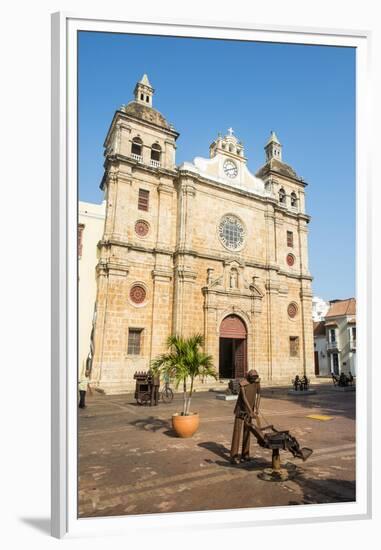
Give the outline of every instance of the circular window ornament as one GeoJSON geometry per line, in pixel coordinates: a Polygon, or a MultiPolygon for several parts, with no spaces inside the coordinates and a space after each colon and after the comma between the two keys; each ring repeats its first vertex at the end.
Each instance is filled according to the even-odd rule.
{"type": "Polygon", "coordinates": [[[293,254],[289,253],[287,256],[286,260],[288,265],[289,266],[293,266],[295,262],[295,256],[293,254]]]}
{"type": "Polygon", "coordinates": [[[230,250],[238,250],[242,247],[244,243],[245,233],[245,229],[242,222],[234,215],[227,215],[222,218],[218,228],[219,237],[223,245],[230,250]]]}
{"type": "Polygon", "coordinates": [[[133,303],[139,305],[143,303],[145,301],[146,297],[146,291],[145,289],[142,285],[138,284],[134,284],[130,291],[130,298],[133,303]]]}
{"type": "Polygon", "coordinates": [[[298,307],[296,303],[293,302],[288,305],[287,313],[288,311],[288,316],[292,319],[294,319],[297,315],[298,311],[298,307]]]}
{"type": "Polygon", "coordinates": [[[140,237],[144,237],[148,234],[149,230],[149,223],[144,220],[138,220],[135,224],[135,230],[136,234],[140,237]]]}

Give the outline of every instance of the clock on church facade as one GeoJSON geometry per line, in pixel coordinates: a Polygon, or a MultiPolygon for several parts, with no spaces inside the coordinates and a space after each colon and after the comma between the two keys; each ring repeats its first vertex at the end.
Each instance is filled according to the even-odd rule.
{"type": "Polygon", "coordinates": [[[152,359],[164,352],[166,339],[171,334],[203,334],[206,353],[211,354],[220,379],[240,378],[251,368],[258,370],[263,384],[286,383],[297,373],[313,377],[313,346],[311,277],[308,267],[308,217],[304,205],[306,184],[282,158],[282,145],[273,131],[265,144],[265,162],[254,175],[248,168],[245,148],[232,128],[212,140],[207,157],[198,157],[177,167],[175,155],[178,133],[162,114],[153,107],[154,90],[146,74],[136,85],[133,100],[116,111],[105,140],[105,171],[101,184],[106,200],[106,217],[103,237],[99,244],[100,257],[97,269],[97,296],[92,383],[107,393],[122,393],[134,388],[133,374],[137,370],[147,370],[152,359]]]}

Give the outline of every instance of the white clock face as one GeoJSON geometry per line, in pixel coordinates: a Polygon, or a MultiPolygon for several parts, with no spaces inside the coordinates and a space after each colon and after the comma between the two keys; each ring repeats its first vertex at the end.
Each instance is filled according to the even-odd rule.
{"type": "Polygon", "coordinates": [[[235,178],[236,177],[238,173],[238,169],[236,165],[233,161],[229,160],[226,160],[223,166],[224,172],[227,176],[231,178],[235,178]]]}

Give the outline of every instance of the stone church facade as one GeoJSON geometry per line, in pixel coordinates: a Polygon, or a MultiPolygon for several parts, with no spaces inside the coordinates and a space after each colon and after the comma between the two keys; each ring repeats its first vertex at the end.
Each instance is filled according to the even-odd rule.
{"type": "Polygon", "coordinates": [[[100,258],[97,267],[97,295],[92,380],[94,385],[107,393],[121,393],[134,388],[133,374],[137,370],[147,370],[151,360],[164,351],[166,338],[171,334],[204,334],[206,352],[212,355],[220,379],[243,376],[250,367],[257,369],[264,383],[289,383],[294,374],[314,375],[311,277],[308,268],[307,226],[310,218],[305,213],[305,183],[282,159],[282,146],[273,131],[265,147],[265,163],[254,176],[247,168],[244,148],[230,128],[226,136],[219,135],[210,146],[209,158],[196,158],[177,167],[175,161],[177,130],[152,106],[154,91],[146,75],[135,86],[135,99],[116,111],[105,141],[105,171],[101,186],[105,193],[106,215],[103,238],[99,243],[100,258]]]}

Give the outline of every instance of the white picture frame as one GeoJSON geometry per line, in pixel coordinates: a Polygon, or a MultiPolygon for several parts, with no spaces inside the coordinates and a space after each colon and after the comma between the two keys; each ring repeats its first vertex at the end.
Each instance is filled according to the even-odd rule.
{"type": "Polygon", "coordinates": [[[370,181],[368,161],[369,147],[368,139],[369,127],[368,97],[369,89],[369,52],[370,32],[333,29],[288,27],[226,23],[183,21],[123,19],[116,17],[105,19],[67,13],[57,13],[52,15],[52,87],[53,109],[52,157],[52,531],[54,537],[117,534],[128,534],[129,530],[158,526],[170,528],[215,527],[223,524],[236,526],[285,524],[306,521],[313,522],[371,518],[371,402],[370,379],[371,357],[371,255],[369,249],[371,225],[370,181]],[[217,511],[82,519],[77,518],[77,232],[77,107],[77,49],[76,33],[81,30],[252,40],[276,42],[347,46],[356,48],[356,180],[357,190],[361,180],[361,193],[357,192],[356,269],[358,372],[356,392],[356,407],[361,413],[356,420],[356,475],[357,495],[356,502],[348,503],[217,511]]]}

